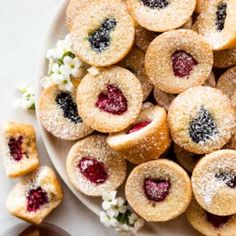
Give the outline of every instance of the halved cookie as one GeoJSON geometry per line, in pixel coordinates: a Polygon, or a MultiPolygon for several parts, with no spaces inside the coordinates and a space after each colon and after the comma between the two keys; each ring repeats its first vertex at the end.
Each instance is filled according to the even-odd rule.
{"type": "Polygon", "coordinates": [[[177,30],[166,32],[155,38],[148,48],[145,59],[145,66],[146,72],[150,80],[153,82],[154,86],[167,93],[180,93],[188,88],[195,86],[202,85],[206,80],[210,74],[213,63],[213,54],[210,47],[203,37],[190,30],[177,30]]]}
{"type": "Polygon", "coordinates": [[[161,160],[150,161],[137,166],[131,172],[127,180],[125,188],[125,192],[127,200],[136,213],[149,222],[158,222],[171,220],[184,212],[190,203],[192,196],[191,183],[188,175],[180,166],[173,162],[165,159],[159,159],[161,160]]]}
{"type": "Polygon", "coordinates": [[[172,1],[166,0],[127,0],[127,5],[130,13],[138,23],[140,25],[145,28],[151,31],[160,32],[169,31],[167,30],[175,29],[182,26],[189,18],[192,14],[195,8],[196,4],[196,0],[176,0],[172,1]]]}
{"type": "Polygon", "coordinates": [[[1,153],[6,172],[7,176],[11,178],[15,178],[26,174],[32,171],[38,167],[39,161],[36,140],[36,134],[34,129],[32,125],[28,124],[24,124],[12,122],[8,122],[2,131],[1,136],[1,153]]]}
{"type": "Polygon", "coordinates": [[[99,74],[95,75],[87,74],[83,79],[78,87],[77,96],[77,101],[79,113],[84,121],[95,130],[102,132],[117,132],[126,128],[135,121],[142,107],[143,95],[141,84],[134,74],[128,70],[121,67],[117,66],[102,70],[99,74]]]}
{"type": "Polygon", "coordinates": [[[78,12],[71,31],[72,37],[72,44],[75,54],[88,64],[95,66],[99,66],[103,67],[115,64],[123,59],[128,53],[133,45],[135,33],[134,21],[127,11],[125,2],[121,1],[110,1],[98,0],[93,4],[92,2],[78,12]]]}
{"type": "Polygon", "coordinates": [[[53,170],[47,166],[43,166],[38,169],[32,173],[25,176],[16,184],[10,192],[7,199],[7,208],[12,215],[34,224],[40,224],[49,213],[60,204],[63,198],[63,192],[59,182],[53,170]]]}
{"type": "Polygon", "coordinates": [[[157,159],[167,150],[171,142],[167,122],[167,117],[166,113],[164,109],[158,106],[151,106],[142,110],[134,124],[133,124],[123,131],[119,133],[112,134],[108,137],[107,141],[111,148],[119,153],[124,157],[134,164],[139,164],[150,160],[157,159]]]}
{"type": "Polygon", "coordinates": [[[110,192],[117,189],[121,185],[125,179],[126,175],[126,161],[116,153],[107,145],[106,141],[106,137],[101,135],[93,135],[77,142],[71,149],[68,155],[66,163],[67,172],[71,182],[76,189],[89,196],[100,196],[106,192],[110,192]]]}

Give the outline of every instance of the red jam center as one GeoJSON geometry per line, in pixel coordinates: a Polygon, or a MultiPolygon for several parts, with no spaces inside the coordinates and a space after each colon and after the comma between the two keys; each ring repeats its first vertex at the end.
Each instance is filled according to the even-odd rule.
{"type": "Polygon", "coordinates": [[[226,223],[227,223],[228,219],[229,221],[230,216],[220,216],[212,214],[208,212],[206,212],[207,219],[215,228],[219,228],[226,223]]]}
{"type": "Polygon", "coordinates": [[[144,121],[134,124],[136,125],[130,126],[132,127],[128,130],[127,134],[130,134],[138,131],[150,124],[152,121],[150,120],[146,121],[144,121]]]}
{"type": "Polygon", "coordinates": [[[146,178],[144,181],[144,186],[143,184],[144,191],[148,199],[153,201],[158,202],[164,201],[167,196],[168,196],[171,185],[169,181],[164,180],[160,180],[156,179],[146,178]]]}
{"type": "Polygon", "coordinates": [[[105,166],[103,162],[100,162],[93,158],[89,157],[83,157],[80,161],[78,166],[82,174],[91,182],[95,184],[100,184],[104,183],[107,179],[108,178],[108,174],[106,170],[105,166]]]}
{"type": "Polygon", "coordinates": [[[27,210],[30,212],[34,212],[38,210],[41,206],[47,203],[48,203],[48,199],[47,192],[42,189],[41,187],[36,187],[38,188],[32,189],[30,190],[27,195],[27,210]]]}
{"type": "Polygon", "coordinates": [[[115,85],[110,84],[110,85],[107,86],[107,90],[106,91],[99,94],[97,101],[95,105],[102,110],[106,112],[110,113],[114,115],[120,115],[127,111],[127,100],[124,95],[122,91],[115,85]]]}
{"type": "Polygon", "coordinates": [[[23,137],[21,136],[17,138],[18,139],[11,137],[13,138],[10,138],[8,142],[8,146],[10,151],[10,154],[15,161],[20,161],[23,157],[22,145],[23,141],[23,137]]]}
{"type": "Polygon", "coordinates": [[[182,77],[189,76],[195,65],[196,66],[198,63],[191,55],[186,52],[182,50],[180,50],[175,52],[174,52],[172,56],[172,63],[173,69],[175,76],[180,77],[182,77]]]}

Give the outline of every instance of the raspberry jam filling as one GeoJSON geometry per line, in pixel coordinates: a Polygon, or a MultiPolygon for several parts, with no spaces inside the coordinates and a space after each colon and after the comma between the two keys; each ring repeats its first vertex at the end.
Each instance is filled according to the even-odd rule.
{"type": "Polygon", "coordinates": [[[219,216],[212,214],[208,212],[206,212],[206,216],[208,221],[209,222],[216,228],[220,228],[222,226],[226,223],[227,223],[230,217],[231,216],[219,216]]]}
{"type": "Polygon", "coordinates": [[[110,43],[110,34],[115,28],[117,24],[117,21],[113,18],[109,19],[109,18],[104,20],[100,28],[99,28],[95,31],[89,35],[88,40],[92,49],[97,52],[100,53],[102,52],[109,47],[110,43]]]}
{"type": "Polygon", "coordinates": [[[236,186],[236,175],[232,174],[234,173],[228,172],[219,172],[215,174],[215,176],[218,180],[222,181],[230,188],[235,188],[236,186]]]}
{"type": "Polygon", "coordinates": [[[127,132],[127,134],[130,134],[138,131],[150,124],[152,121],[150,120],[146,120],[148,121],[142,121],[138,123],[134,124],[136,125],[131,126],[131,127],[127,132]]]}
{"type": "Polygon", "coordinates": [[[169,4],[168,0],[141,0],[144,5],[144,6],[148,7],[152,9],[161,9],[165,8],[169,4]]]}
{"type": "Polygon", "coordinates": [[[56,100],[56,102],[62,110],[63,112],[64,117],[69,119],[74,123],[76,124],[82,122],[82,120],[79,115],[78,112],[76,103],[74,102],[72,97],[70,93],[68,92],[61,92],[57,95],[56,100]]]}
{"type": "Polygon", "coordinates": [[[110,113],[114,115],[120,115],[127,111],[127,100],[122,91],[115,85],[109,84],[106,91],[99,94],[98,98],[95,105],[100,109],[108,113],[110,113]]]}
{"type": "Polygon", "coordinates": [[[8,145],[10,152],[11,157],[16,161],[20,161],[23,157],[24,154],[22,148],[23,140],[23,136],[18,136],[20,137],[16,138],[11,137],[8,142],[8,145]]]}
{"type": "Polygon", "coordinates": [[[226,9],[227,11],[227,4],[223,2],[224,3],[219,4],[217,8],[216,15],[215,23],[217,31],[222,31],[224,29],[225,21],[227,14],[226,9]]]}
{"type": "Polygon", "coordinates": [[[33,212],[37,211],[40,207],[49,202],[47,192],[42,189],[41,187],[36,187],[38,188],[31,189],[27,194],[27,209],[29,212],[33,212]]]}
{"type": "Polygon", "coordinates": [[[202,106],[197,114],[197,116],[190,122],[189,127],[189,134],[193,142],[197,143],[204,143],[219,133],[217,126],[213,117],[207,109],[206,109],[202,106]]]}
{"type": "Polygon", "coordinates": [[[97,184],[101,184],[105,182],[108,178],[108,174],[105,166],[104,163],[93,158],[89,157],[83,157],[80,161],[78,165],[79,168],[81,173],[92,183],[97,184]]]}
{"type": "Polygon", "coordinates": [[[164,201],[167,196],[168,196],[171,185],[171,183],[170,182],[166,180],[162,180],[156,179],[147,178],[144,180],[144,184],[143,186],[145,194],[148,199],[153,201],[158,202],[164,201]]]}
{"type": "Polygon", "coordinates": [[[182,77],[189,76],[194,67],[194,66],[198,65],[198,62],[188,53],[182,50],[178,50],[180,51],[175,51],[172,56],[172,65],[175,76],[182,78],[182,77]]]}

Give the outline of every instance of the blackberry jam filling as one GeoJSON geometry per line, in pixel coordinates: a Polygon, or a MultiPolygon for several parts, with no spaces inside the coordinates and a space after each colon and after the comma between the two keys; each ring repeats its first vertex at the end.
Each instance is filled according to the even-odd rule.
{"type": "Polygon", "coordinates": [[[141,0],[144,5],[144,6],[148,7],[152,9],[162,9],[168,6],[169,2],[168,0],[141,0]]]}
{"type": "Polygon", "coordinates": [[[208,221],[209,222],[216,228],[220,228],[222,226],[226,223],[227,223],[230,217],[231,216],[219,216],[212,214],[208,212],[206,212],[206,216],[208,221]]]}
{"type": "Polygon", "coordinates": [[[127,134],[130,134],[138,131],[150,124],[152,121],[150,120],[146,120],[148,121],[144,121],[134,124],[136,125],[130,126],[132,127],[128,130],[127,134]]]}
{"type": "Polygon", "coordinates": [[[100,162],[93,158],[89,157],[83,157],[80,161],[78,165],[79,168],[81,173],[92,183],[96,184],[100,184],[104,183],[107,179],[108,178],[108,174],[104,164],[103,162],[100,162]]]}
{"type": "Polygon", "coordinates": [[[189,127],[189,136],[191,137],[192,141],[198,144],[199,143],[205,142],[210,139],[217,134],[218,134],[219,130],[218,132],[217,126],[214,119],[207,109],[206,109],[202,106],[196,117],[190,122],[189,127]]]}
{"type": "Polygon", "coordinates": [[[41,206],[49,202],[47,194],[48,193],[41,188],[42,187],[36,187],[38,188],[31,189],[27,194],[27,210],[30,212],[34,212],[38,210],[41,206]]]}
{"type": "Polygon", "coordinates": [[[8,145],[10,152],[11,157],[16,161],[20,161],[23,157],[23,153],[24,154],[22,150],[23,138],[23,136],[18,136],[20,137],[16,138],[11,137],[8,142],[8,145]]]}
{"type": "Polygon", "coordinates": [[[107,90],[104,92],[100,93],[97,100],[95,106],[106,112],[110,113],[114,115],[120,115],[127,111],[127,100],[124,95],[122,91],[115,85],[110,84],[110,85],[107,86],[107,90]]]}
{"type": "Polygon", "coordinates": [[[183,78],[181,77],[189,76],[194,67],[194,66],[198,65],[198,63],[191,55],[186,52],[182,50],[178,50],[180,51],[175,51],[172,56],[172,65],[175,76],[179,77],[183,78]]]}
{"type": "Polygon", "coordinates": [[[153,201],[158,202],[164,201],[167,196],[168,196],[171,185],[169,181],[165,180],[160,180],[156,179],[146,178],[144,181],[144,186],[143,184],[144,191],[148,199],[153,201]]]}
{"type": "Polygon", "coordinates": [[[222,4],[218,5],[216,13],[216,18],[215,23],[217,31],[222,31],[224,28],[225,21],[227,14],[226,12],[227,8],[227,4],[225,3],[220,3],[222,4]]]}
{"type": "Polygon", "coordinates": [[[215,176],[218,180],[222,181],[230,188],[235,188],[236,186],[236,175],[232,174],[234,173],[228,172],[218,172],[220,173],[216,173],[215,176]]]}
{"type": "Polygon", "coordinates": [[[112,18],[108,19],[110,18],[104,20],[100,28],[99,28],[95,31],[89,35],[88,40],[93,50],[99,53],[103,52],[105,49],[109,47],[111,39],[110,38],[110,34],[112,30],[114,30],[117,24],[116,19],[112,18]]]}
{"type": "Polygon", "coordinates": [[[61,92],[57,95],[56,99],[56,103],[59,105],[63,112],[64,117],[70,119],[72,122],[76,124],[82,122],[82,120],[78,114],[77,106],[73,100],[72,96],[67,92],[61,92]]]}

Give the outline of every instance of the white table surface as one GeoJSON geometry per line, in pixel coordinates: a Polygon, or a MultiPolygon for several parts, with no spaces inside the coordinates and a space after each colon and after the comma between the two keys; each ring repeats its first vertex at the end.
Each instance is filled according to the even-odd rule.
{"type": "MultiPolygon", "coordinates": [[[[43,34],[49,21],[53,14],[56,7],[62,0],[0,0],[0,7],[1,11],[0,18],[1,35],[0,46],[0,122],[3,123],[9,120],[21,122],[30,122],[37,130],[37,122],[34,113],[27,112],[20,109],[12,109],[12,103],[19,95],[16,90],[16,87],[26,81],[30,81],[34,85],[34,73],[41,42],[43,34]]],[[[63,185],[65,195],[63,202],[45,221],[58,225],[72,235],[75,236],[85,235],[92,236],[115,235],[114,231],[107,229],[100,224],[99,218],[92,213],[75,198],[65,185],[63,185]]],[[[6,198],[15,181],[8,179],[5,175],[2,163],[0,163],[0,235],[4,235],[4,231],[11,225],[22,222],[14,217],[10,216],[5,207],[6,198]]],[[[51,165],[48,155],[45,149],[41,138],[38,131],[37,136],[41,163],[51,165]]]]}

